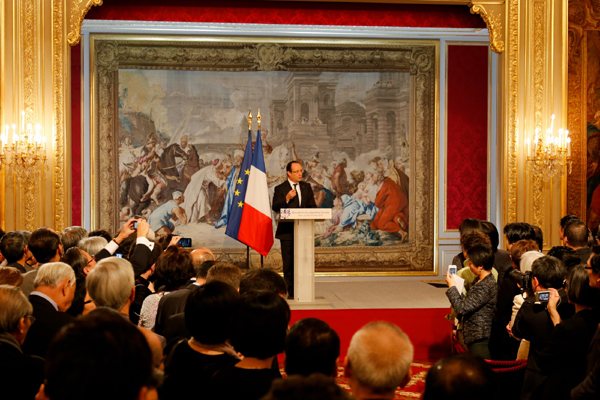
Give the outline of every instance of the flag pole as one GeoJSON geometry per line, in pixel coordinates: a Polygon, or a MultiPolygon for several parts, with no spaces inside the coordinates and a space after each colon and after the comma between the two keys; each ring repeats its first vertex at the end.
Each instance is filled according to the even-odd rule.
{"type": "MultiPolygon", "coordinates": [[[[251,131],[252,119],[253,117],[250,108],[247,118],[249,129],[248,127],[249,131],[251,131]]],[[[247,262],[246,260],[247,269],[250,269],[250,256],[249,254],[250,248],[247,244],[246,248],[247,252],[247,262]]],[[[259,118],[258,120],[260,125],[260,117],[258,117],[259,118]]],[[[260,116],[260,111],[259,114],[260,116]]]]}

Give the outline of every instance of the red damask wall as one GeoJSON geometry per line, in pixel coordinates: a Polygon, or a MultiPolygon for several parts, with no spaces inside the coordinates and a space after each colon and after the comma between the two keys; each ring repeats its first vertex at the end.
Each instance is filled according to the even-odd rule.
{"type": "Polygon", "coordinates": [[[489,50],[488,46],[448,46],[447,87],[447,130],[446,225],[446,229],[458,229],[462,220],[468,218],[487,219],[488,125],[489,112],[488,107],[489,86],[488,75],[488,60],[489,50]]]}
{"type": "MultiPolygon", "coordinates": [[[[468,6],[406,5],[380,4],[302,2],[280,2],[258,1],[252,3],[244,1],[221,1],[217,4],[213,1],[172,0],[167,2],[163,0],[105,0],[101,7],[93,7],[88,13],[85,19],[204,22],[317,25],[417,27],[470,28],[486,28],[485,24],[479,16],[470,14],[468,6]]],[[[81,224],[81,100],[80,85],[81,80],[80,45],[72,47],[72,155],[73,173],[72,177],[73,191],[72,203],[73,207],[72,221],[74,225],[81,224]]]]}

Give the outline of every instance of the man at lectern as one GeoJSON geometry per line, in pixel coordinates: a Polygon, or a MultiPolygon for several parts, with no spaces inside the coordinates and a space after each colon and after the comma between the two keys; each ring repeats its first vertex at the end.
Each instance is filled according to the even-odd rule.
{"type": "MultiPolygon", "coordinates": [[[[302,165],[297,161],[292,161],[287,164],[286,168],[288,180],[275,187],[272,205],[272,210],[278,212],[283,208],[316,208],[313,191],[310,184],[301,181],[303,172],[302,165]]],[[[277,228],[275,237],[280,240],[283,265],[283,271],[288,290],[288,298],[292,299],[294,296],[294,232],[293,221],[280,221],[277,228]]]]}

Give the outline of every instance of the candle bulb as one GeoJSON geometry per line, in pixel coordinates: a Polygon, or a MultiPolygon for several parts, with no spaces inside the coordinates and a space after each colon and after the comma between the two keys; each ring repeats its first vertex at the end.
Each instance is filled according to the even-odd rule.
{"type": "Polygon", "coordinates": [[[21,128],[23,130],[25,130],[25,113],[24,109],[21,113],[22,117],[22,121],[21,128]]]}

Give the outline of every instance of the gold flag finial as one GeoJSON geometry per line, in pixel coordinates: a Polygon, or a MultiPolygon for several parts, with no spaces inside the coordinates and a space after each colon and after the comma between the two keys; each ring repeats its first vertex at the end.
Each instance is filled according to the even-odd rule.
{"type": "Polygon", "coordinates": [[[257,120],[258,124],[258,130],[262,129],[261,128],[261,119],[262,117],[260,112],[260,108],[258,108],[257,120]]]}
{"type": "Polygon", "coordinates": [[[251,111],[251,109],[249,109],[249,112],[247,118],[249,126],[249,130],[251,130],[252,119],[253,117],[251,111]]]}

